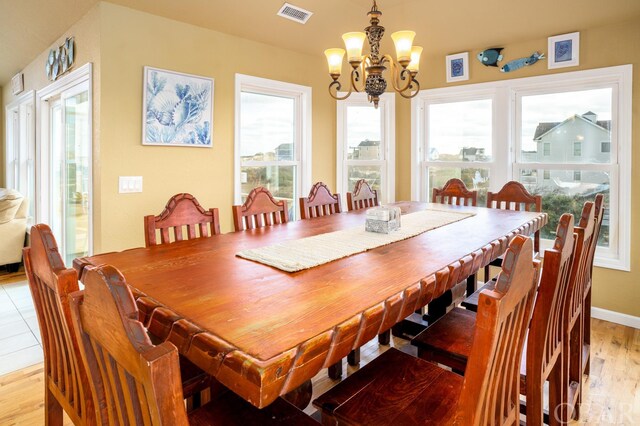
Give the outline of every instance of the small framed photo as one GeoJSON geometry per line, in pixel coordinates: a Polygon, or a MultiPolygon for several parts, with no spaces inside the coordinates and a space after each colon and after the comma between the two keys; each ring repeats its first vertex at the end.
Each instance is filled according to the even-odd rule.
{"type": "Polygon", "coordinates": [[[143,113],[142,120],[143,145],[206,147],[212,147],[213,119],[213,98],[214,82],[211,78],[148,67],[144,67],[143,113]]]}
{"type": "Polygon", "coordinates": [[[559,68],[577,66],[579,65],[579,32],[572,33],[549,37],[548,40],[548,69],[552,69],[559,68]]]}
{"type": "Polygon", "coordinates": [[[469,55],[467,51],[459,54],[450,55],[446,56],[446,70],[447,76],[446,80],[448,83],[462,81],[469,79],[469,66],[468,59],[469,55]]]}

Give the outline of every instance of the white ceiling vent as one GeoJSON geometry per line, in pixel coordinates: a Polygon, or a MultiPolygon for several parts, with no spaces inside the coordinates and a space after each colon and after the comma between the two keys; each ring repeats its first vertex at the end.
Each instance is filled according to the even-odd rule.
{"type": "Polygon", "coordinates": [[[292,5],[288,3],[284,3],[280,10],[278,11],[277,15],[294,21],[302,24],[306,23],[313,13],[299,7],[292,5]]]}

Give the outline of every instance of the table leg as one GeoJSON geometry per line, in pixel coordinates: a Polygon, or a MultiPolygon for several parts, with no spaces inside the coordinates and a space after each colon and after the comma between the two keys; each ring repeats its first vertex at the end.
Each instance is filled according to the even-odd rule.
{"type": "Polygon", "coordinates": [[[384,345],[389,345],[390,343],[391,331],[390,329],[378,335],[378,338],[379,344],[384,345]]]}
{"type": "Polygon", "coordinates": [[[328,367],[328,377],[334,380],[340,379],[342,376],[343,369],[342,368],[342,360],[340,360],[340,361],[328,367]]]}
{"type": "Polygon", "coordinates": [[[348,355],[347,360],[349,365],[354,366],[359,366],[360,362],[360,348],[359,348],[352,350],[348,355]]]}
{"type": "Polygon", "coordinates": [[[472,275],[468,277],[466,281],[467,281],[466,296],[467,297],[471,296],[476,290],[477,286],[477,274],[472,274],[472,275]]]}
{"type": "Polygon", "coordinates": [[[307,407],[311,400],[313,391],[312,384],[312,380],[308,380],[295,389],[282,396],[283,399],[302,410],[307,407]]]}

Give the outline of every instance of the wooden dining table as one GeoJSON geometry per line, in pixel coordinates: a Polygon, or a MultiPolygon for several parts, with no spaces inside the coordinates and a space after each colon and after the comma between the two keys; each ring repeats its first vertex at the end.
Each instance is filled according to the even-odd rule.
{"type": "Polygon", "coordinates": [[[475,213],[471,217],[434,229],[411,238],[294,273],[290,273],[236,256],[239,251],[364,225],[365,211],[338,214],[262,228],[76,259],[73,264],[80,276],[88,265],[111,264],[121,271],[134,293],[144,317],[155,316],[153,327],[175,344],[182,355],[213,376],[224,385],[257,407],[263,407],[307,382],[322,369],[334,365],[349,353],[394,325],[504,253],[511,238],[518,234],[531,235],[547,223],[547,214],[540,213],[410,202],[395,203],[404,214],[426,209],[436,209],[475,213]]]}

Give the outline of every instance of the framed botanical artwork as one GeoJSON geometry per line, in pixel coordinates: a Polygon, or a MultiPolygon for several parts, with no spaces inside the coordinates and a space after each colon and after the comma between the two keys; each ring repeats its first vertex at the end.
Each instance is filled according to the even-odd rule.
{"type": "Polygon", "coordinates": [[[572,33],[554,36],[548,38],[548,69],[552,69],[559,68],[577,66],[579,65],[579,32],[572,33]]]}
{"type": "Polygon", "coordinates": [[[143,145],[206,147],[212,147],[213,119],[213,102],[214,80],[209,78],[149,67],[144,67],[143,122],[142,131],[143,145]]]}
{"type": "Polygon", "coordinates": [[[468,60],[469,54],[467,52],[451,55],[446,56],[446,80],[448,83],[453,82],[463,81],[469,79],[469,65],[468,60]]]}

